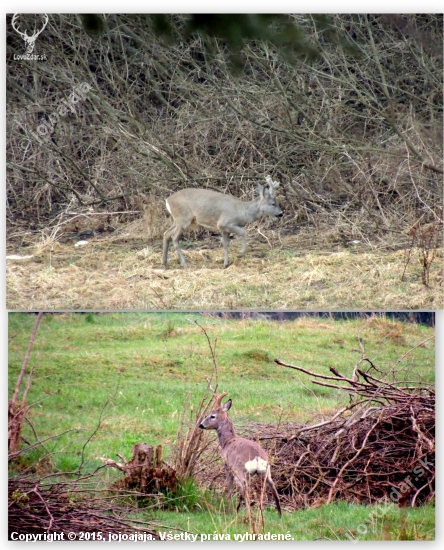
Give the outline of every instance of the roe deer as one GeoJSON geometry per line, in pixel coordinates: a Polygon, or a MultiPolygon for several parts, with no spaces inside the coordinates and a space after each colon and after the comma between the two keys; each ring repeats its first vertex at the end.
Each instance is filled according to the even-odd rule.
{"type": "Polygon", "coordinates": [[[249,510],[249,502],[247,492],[247,476],[258,474],[265,479],[267,486],[271,490],[279,515],[282,516],[278,494],[274,483],[271,477],[268,455],[258,442],[236,436],[233,424],[228,415],[228,411],[233,403],[230,398],[222,407],[221,400],[228,392],[216,396],[214,407],[208,416],[200,423],[199,428],[204,429],[215,429],[217,433],[225,468],[228,488],[227,492],[228,498],[227,512],[230,508],[233,483],[233,478],[240,490],[240,495],[237,507],[238,512],[243,498],[249,510]]]}
{"type": "Polygon", "coordinates": [[[245,225],[265,215],[273,217],[281,217],[283,213],[276,201],[275,194],[280,182],[274,182],[269,175],[265,177],[269,187],[265,188],[258,183],[259,198],[245,202],[231,195],[210,190],[189,188],[178,191],[171,195],[166,201],[166,206],[173,219],[173,225],[164,233],[163,244],[163,265],[167,267],[169,245],[172,240],[181,264],[185,269],[187,265],[179,244],[179,239],[187,228],[199,225],[211,230],[222,232],[222,237],[224,249],[224,268],[229,266],[228,254],[229,234],[233,233],[240,236],[242,240],[241,256],[246,252],[247,243],[245,225]]]}

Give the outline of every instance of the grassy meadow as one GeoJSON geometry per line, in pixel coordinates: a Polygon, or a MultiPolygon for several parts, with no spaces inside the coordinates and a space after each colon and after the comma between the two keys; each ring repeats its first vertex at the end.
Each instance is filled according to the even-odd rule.
{"type": "MultiPolygon", "coordinates": [[[[233,403],[230,415],[239,432],[252,421],[274,424],[287,421],[309,422],[331,414],[348,401],[347,395],[335,389],[313,385],[307,375],[274,364],[274,358],[328,375],[328,367],[334,367],[344,374],[350,374],[363,352],[382,373],[395,373],[397,379],[433,383],[435,374],[434,328],[399,321],[380,315],[343,321],[307,316],[279,322],[261,318],[230,319],[209,314],[185,313],[60,313],[45,315],[41,321],[29,364],[35,371],[27,400],[32,406],[23,434],[28,442],[43,441],[43,445],[28,452],[10,470],[10,475],[30,466],[36,475],[75,471],[82,465],[82,472],[92,471],[102,465],[99,456],[115,459],[118,452],[130,459],[133,445],[140,442],[163,446],[164,457],[167,462],[176,442],[181,416],[187,403],[197,407],[207,387],[207,377],[222,391],[228,391],[233,403]],[[214,362],[208,340],[215,354],[214,362]]],[[[325,538],[335,540],[434,539],[434,506],[404,509],[391,505],[382,518],[378,518],[372,507],[336,502],[316,508],[284,512],[281,520],[273,507],[265,510],[265,532],[290,534],[295,540],[325,538]]],[[[191,483],[186,499],[179,505],[166,508],[146,507],[139,513],[155,523],[196,533],[246,533],[245,508],[238,514],[225,515],[223,495],[216,489],[205,489],[191,483]]],[[[9,313],[9,394],[11,398],[28,345],[35,318],[33,314],[9,313]]],[[[116,470],[103,468],[97,474],[101,484],[106,486],[120,477],[116,470]]]]}

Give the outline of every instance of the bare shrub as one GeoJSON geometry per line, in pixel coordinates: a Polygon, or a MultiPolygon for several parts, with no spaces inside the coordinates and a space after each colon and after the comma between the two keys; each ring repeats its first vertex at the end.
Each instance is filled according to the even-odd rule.
{"type": "Polygon", "coordinates": [[[148,238],[159,238],[164,199],[174,191],[189,186],[214,189],[247,199],[253,183],[269,173],[283,183],[279,201],[286,206],[281,234],[296,234],[301,226],[330,233],[334,227],[337,242],[346,243],[358,239],[376,246],[406,247],[405,233],[420,218],[425,225],[442,219],[442,15],[425,14],[400,16],[380,15],[333,15],[320,18],[302,14],[291,16],[293,26],[303,34],[305,47],[311,46],[321,54],[309,61],[300,53],[297,64],[272,43],[246,40],[236,59],[244,65],[241,75],[233,75],[229,52],[222,40],[214,38],[210,58],[207,43],[198,33],[186,33],[187,15],[172,15],[173,39],[168,45],[157,38],[151,17],[113,14],[104,16],[104,29],[99,39],[84,32],[77,15],[51,15],[35,46],[48,57],[45,63],[35,63],[31,71],[26,61],[9,61],[23,49],[23,41],[11,27],[11,17],[7,16],[7,219],[9,243],[20,242],[20,235],[38,233],[43,227],[60,225],[60,216],[76,218],[86,207],[96,213],[109,213],[112,227],[139,218],[144,203],[148,238]],[[82,82],[92,88],[74,105],[70,97],[82,82]],[[66,106],[66,115],[56,117],[62,104],[66,106]]]}

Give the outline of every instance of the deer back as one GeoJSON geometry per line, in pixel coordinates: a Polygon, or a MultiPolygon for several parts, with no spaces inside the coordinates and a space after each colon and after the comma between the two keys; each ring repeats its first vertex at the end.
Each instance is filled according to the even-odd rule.
{"type": "Polygon", "coordinates": [[[258,210],[258,199],[253,201],[245,202],[229,194],[225,194],[210,190],[188,188],[176,192],[168,198],[166,202],[167,208],[174,219],[180,223],[186,224],[191,218],[196,224],[218,231],[218,224],[223,217],[228,217],[235,223],[241,225],[247,224],[258,210]]]}

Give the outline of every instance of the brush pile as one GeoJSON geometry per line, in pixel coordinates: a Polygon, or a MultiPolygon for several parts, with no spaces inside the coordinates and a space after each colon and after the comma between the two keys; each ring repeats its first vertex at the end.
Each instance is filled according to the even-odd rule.
{"type": "Polygon", "coordinates": [[[297,508],[338,499],[361,503],[394,502],[402,506],[413,506],[433,500],[435,492],[435,392],[431,387],[406,383],[389,383],[356,368],[351,379],[341,375],[336,369],[330,368],[332,376],[322,375],[275,360],[277,364],[295,369],[310,375],[314,384],[335,388],[348,392],[351,403],[329,418],[310,426],[287,426],[284,433],[276,434],[276,427],[269,429],[264,428],[259,437],[264,446],[268,447],[274,457],[273,476],[279,491],[288,504],[297,508]]]}
{"type": "MultiPolygon", "coordinates": [[[[297,424],[273,425],[254,424],[243,430],[239,429],[239,435],[258,440],[272,458],[272,475],[282,502],[288,510],[316,506],[338,500],[370,504],[393,502],[401,506],[417,506],[434,500],[435,492],[435,393],[432,387],[422,384],[386,382],[356,367],[351,378],[341,375],[336,369],[330,368],[332,375],[322,375],[276,360],[277,364],[297,370],[311,376],[314,384],[343,390],[349,394],[350,403],[328,418],[324,417],[306,425],[297,424]]],[[[211,479],[201,480],[208,485],[223,484],[224,476],[222,468],[216,472],[213,466],[211,479]]],[[[208,454],[208,461],[213,460],[213,454],[208,454]]]]}
{"type": "Polygon", "coordinates": [[[133,507],[118,505],[111,499],[99,492],[93,490],[90,482],[86,484],[81,482],[62,482],[58,483],[32,480],[21,476],[8,480],[8,538],[11,539],[11,533],[26,534],[51,534],[56,533],[63,534],[63,540],[67,540],[68,533],[75,533],[70,540],[112,540],[116,533],[120,533],[124,537],[144,537],[149,540],[158,539],[156,533],[149,524],[141,521],[130,521],[130,515],[135,513],[133,507]]]}

